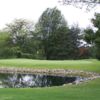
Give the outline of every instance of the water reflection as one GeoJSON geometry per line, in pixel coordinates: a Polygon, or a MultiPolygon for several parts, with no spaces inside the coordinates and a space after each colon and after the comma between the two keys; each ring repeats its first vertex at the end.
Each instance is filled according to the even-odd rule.
{"type": "Polygon", "coordinates": [[[38,87],[42,87],[53,86],[57,86],[65,84],[74,82],[77,78],[75,77],[71,77],[57,76],[42,75],[28,74],[0,74],[0,87],[3,88],[25,88],[30,87],[28,88],[38,87]]]}

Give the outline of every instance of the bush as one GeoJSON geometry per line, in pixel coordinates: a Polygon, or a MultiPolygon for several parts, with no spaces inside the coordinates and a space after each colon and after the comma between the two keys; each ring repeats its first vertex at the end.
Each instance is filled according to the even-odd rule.
{"type": "Polygon", "coordinates": [[[33,55],[28,53],[21,53],[21,58],[33,58],[33,55]]]}
{"type": "Polygon", "coordinates": [[[97,45],[96,52],[96,57],[99,61],[100,59],[100,45],[97,45]]]}
{"type": "Polygon", "coordinates": [[[96,57],[99,61],[100,59],[100,52],[99,52],[96,54],[96,57]]]}
{"type": "Polygon", "coordinates": [[[22,56],[22,52],[21,51],[17,51],[16,54],[17,58],[21,58],[22,56]]]}

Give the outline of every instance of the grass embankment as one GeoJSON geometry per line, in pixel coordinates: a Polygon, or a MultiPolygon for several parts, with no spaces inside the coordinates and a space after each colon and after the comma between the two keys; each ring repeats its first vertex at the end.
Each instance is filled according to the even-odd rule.
{"type": "MultiPolygon", "coordinates": [[[[100,100],[100,79],[96,79],[96,80],[89,81],[88,83],[84,83],[77,85],[68,85],[59,87],[43,88],[35,88],[17,89],[18,88],[14,89],[15,88],[11,89],[11,88],[0,89],[0,100],[100,100]]],[[[99,72],[100,74],[100,61],[94,60],[79,60],[75,61],[71,60],[59,61],[55,61],[37,60],[19,59],[10,59],[6,60],[0,60],[0,67],[13,67],[35,68],[40,68],[53,69],[57,68],[62,69],[60,68],[68,69],[83,70],[88,71],[99,72]]]]}
{"type": "Polygon", "coordinates": [[[4,60],[0,60],[0,67],[18,67],[22,68],[20,67],[24,68],[22,67],[27,68],[39,68],[43,69],[41,68],[45,69],[43,68],[50,69],[59,69],[57,68],[62,69],[69,69],[80,70],[91,71],[96,72],[100,72],[100,61],[94,60],[93,59],[87,60],[68,60],[60,61],[60,60],[58,61],[54,60],[56,61],[48,60],[49,61],[45,60],[39,60],[25,59],[8,59],[4,60]]]}

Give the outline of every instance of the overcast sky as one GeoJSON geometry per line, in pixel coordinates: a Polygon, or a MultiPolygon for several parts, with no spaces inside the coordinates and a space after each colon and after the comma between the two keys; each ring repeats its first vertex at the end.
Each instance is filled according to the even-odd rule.
{"type": "Polygon", "coordinates": [[[57,7],[60,11],[61,9],[62,14],[66,17],[65,18],[67,21],[69,25],[76,24],[78,23],[80,27],[83,27],[84,28],[88,26],[88,25],[92,25],[90,24],[90,20],[93,16],[95,11],[98,12],[100,12],[100,7],[96,8],[98,9],[93,10],[90,12],[88,12],[88,13],[83,10],[81,10],[71,6],[63,6],[57,2],[59,0],[0,0],[0,29],[4,28],[6,26],[4,25],[11,22],[15,19],[18,18],[22,18],[26,19],[31,20],[35,23],[36,23],[38,19],[44,10],[46,10],[46,8],[51,7],[49,8],[57,7]]]}

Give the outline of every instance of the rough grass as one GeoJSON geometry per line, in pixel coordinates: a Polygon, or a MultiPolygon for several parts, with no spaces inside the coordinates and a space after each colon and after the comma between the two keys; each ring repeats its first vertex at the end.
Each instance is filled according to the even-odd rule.
{"type": "Polygon", "coordinates": [[[100,61],[98,61],[94,59],[91,59],[87,60],[89,59],[83,60],[64,60],[60,61],[62,60],[57,61],[55,60],[56,61],[48,60],[49,61],[45,60],[39,60],[25,59],[5,59],[7,60],[3,59],[5,60],[0,60],[0,67],[18,67],[33,68],[48,68],[46,69],[50,68],[48,69],[59,68],[69,69],[82,70],[89,71],[100,72],[100,61]]]}

